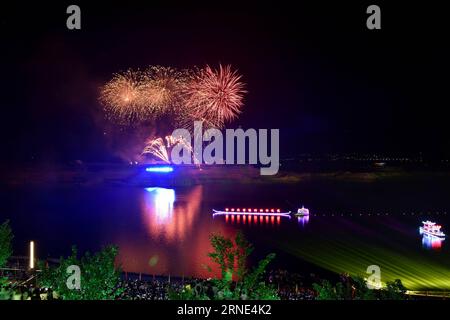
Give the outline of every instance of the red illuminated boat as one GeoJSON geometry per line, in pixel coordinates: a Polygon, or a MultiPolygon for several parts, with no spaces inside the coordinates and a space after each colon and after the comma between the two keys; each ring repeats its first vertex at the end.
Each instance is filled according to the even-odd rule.
{"type": "Polygon", "coordinates": [[[213,209],[213,216],[220,215],[238,215],[247,216],[245,215],[252,216],[273,216],[286,217],[291,218],[291,211],[282,211],[281,209],[269,208],[226,208],[223,210],[217,210],[213,209]]]}
{"type": "Polygon", "coordinates": [[[423,221],[423,226],[419,228],[420,235],[421,234],[426,235],[432,237],[442,240],[446,239],[445,238],[445,234],[439,229],[441,229],[441,225],[439,225],[433,222],[429,221],[423,221]]]}

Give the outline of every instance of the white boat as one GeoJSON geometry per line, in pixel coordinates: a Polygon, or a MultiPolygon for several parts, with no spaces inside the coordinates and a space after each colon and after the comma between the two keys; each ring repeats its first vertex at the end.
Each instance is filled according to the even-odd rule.
{"type": "Polygon", "coordinates": [[[293,214],[297,217],[308,216],[309,214],[309,209],[305,208],[304,207],[303,205],[301,209],[300,207],[297,211],[297,213],[293,214]]]}
{"type": "Polygon", "coordinates": [[[423,221],[423,226],[419,228],[419,230],[420,234],[435,238],[442,240],[446,239],[445,238],[445,234],[440,230],[442,226],[430,221],[423,221]]]}

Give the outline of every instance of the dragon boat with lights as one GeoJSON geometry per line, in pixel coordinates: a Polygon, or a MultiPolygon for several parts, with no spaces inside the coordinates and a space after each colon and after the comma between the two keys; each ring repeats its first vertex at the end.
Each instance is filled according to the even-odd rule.
{"type": "Polygon", "coordinates": [[[269,208],[226,208],[223,210],[217,210],[213,209],[213,216],[222,215],[228,216],[228,215],[251,216],[269,216],[282,217],[291,218],[291,211],[282,211],[281,209],[269,208]]]}
{"type": "Polygon", "coordinates": [[[439,225],[433,222],[429,221],[423,221],[423,226],[419,228],[419,230],[420,234],[435,238],[440,240],[444,240],[445,239],[445,235],[441,230],[441,225],[439,225]]]}

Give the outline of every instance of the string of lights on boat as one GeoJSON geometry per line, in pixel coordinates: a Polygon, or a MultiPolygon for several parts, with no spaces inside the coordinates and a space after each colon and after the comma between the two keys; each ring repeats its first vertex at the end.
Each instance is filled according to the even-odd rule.
{"type": "MultiPolygon", "coordinates": [[[[315,217],[340,217],[349,216],[353,217],[380,216],[400,216],[398,215],[407,216],[447,216],[447,212],[415,212],[391,213],[337,213],[339,212],[331,213],[312,213],[308,215],[315,217]]],[[[226,208],[225,211],[230,215],[239,215],[250,214],[254,215],[263,214],[263,215],[273,213],[280,215],[281,211],[280,209],[248,209],[242,208],[244,209],[236,208],[238,209],[230,208],[226,208]]],[[[213,215],[225,215],[225,213],[213,213],[213,215]]],[[[281,215],[289,216],[286,213],[281,215]]]]}

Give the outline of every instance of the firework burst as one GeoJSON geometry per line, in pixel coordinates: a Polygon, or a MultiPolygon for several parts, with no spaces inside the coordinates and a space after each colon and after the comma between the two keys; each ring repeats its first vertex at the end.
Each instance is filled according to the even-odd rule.
{"type": "Polygon", "coordinates": [[[152,66],[145,72],[145,83],[143,87],[143,99],[145,100],[145,104],[150,108],[162,112],[170,112],[182,105],[181,93],[186,83],[186,72],[177,70],[169,67],[156,66],[152,66]]]}
{"type": "Polygon", "coordinates": [[[243,97],[246,92],[240,75],[228,65],[224,67],[220,64],[218,71],[208,66],[202,69],[180,71],[169,67],[151,66],[144,72],[129,70],[123,73],[115,74],[112,80],[103,86],[101,90],[100,100],[109,118],[121,123],[133,124],[137,122],[151,120],[163,115],[170,115],[177,124],[186,128],[191,128],[193,121],[203,121],[206,127],[213,127],[222,128],[228,122],[233,120],[240,114],[243,103],[243,97]]]}
{"type": "Polygon", "coordinates": [[[193,149],[190,143],[181,137],[177,137],[170,135],[165,137],[165,144],[163,138],[154,138],[148,140],[144,149],[142,155],[150,154],[159,159],[167,163],[171,163],[170,155],[171,151],[174,146],[179,144],[189,151],[193,160],[195,161],[195,157],[193,149]]]}
{"type": "Polygon", "coordinates": [[[246,92],[244,89],[244,83],[240,81],[241,77],[237,72],[232,70],[230,65],[224,66],[220,65],[218,70],[213,69],[209,66],[207,66],[196,73],[184,90],[184,105],[191,120],[204,120],[208,126],[222,128],[226,122],[233,120],[241,113],[241,109],[243,105],[243,97],[246,92]]]}
{"type": "Polygon", "coordinates": [[[167,163],[170,163],[169,155],[166,147],[164,142],[162,138],[155,138],[157,139],[152,139],[148,140],[142,154],[151,154],[157,158],[167,163]]]}

